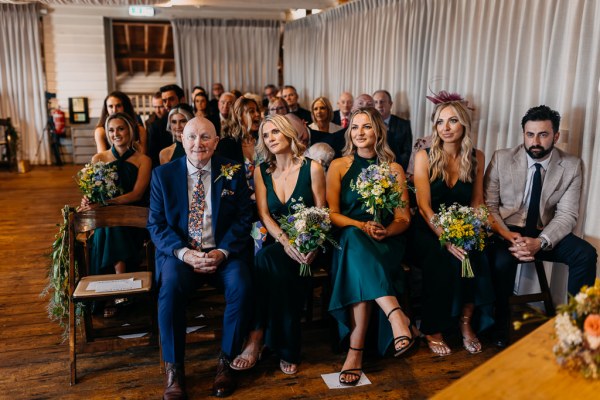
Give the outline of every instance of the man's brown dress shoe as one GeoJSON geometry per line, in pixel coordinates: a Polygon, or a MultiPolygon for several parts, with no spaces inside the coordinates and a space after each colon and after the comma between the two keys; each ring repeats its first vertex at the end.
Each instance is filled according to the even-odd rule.
{"type": "Polygon", "coordinates": [[[217,397],[226,397],[232,394],[235,388],[235,384],[233,376],[233,372],[230,367],[230,363],[225,357],[221,356],[218,361],[217,367],[217,371],[215,379],[213,385],[213,389],[212,394],[217,397]]]}
{"type": "Polygon", "coordinates": [[[165,363],[165,367],[166,371],[165,376],[165,390],[163,396],[163,400],[183,400],[187,399],[187,396],[185,388],[185,374],[183,366],[179,364],[165,363]]]}

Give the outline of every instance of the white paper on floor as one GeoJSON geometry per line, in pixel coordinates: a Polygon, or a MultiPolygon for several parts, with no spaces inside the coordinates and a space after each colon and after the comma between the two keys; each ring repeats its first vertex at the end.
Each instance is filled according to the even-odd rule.
{"type": "Polygon", "coordinates": [[[326,374],[321,374],[322,378],[329,389],[345,389],[354,387],[358,386],[367,385],[371,384],[370,380],[367,377],[363,372],[358,383],[354,386],[348,385],[344,385],[339,382],[339,371],[334,373],[326,374]]]}
{"type": "Polygon", "coordinates": [[[203,325],[199,326],[195,326],[187,327],[186,329],[186,333],[190,333],[198,330],[203,328],[207,326],[208,325],[203,325]]]}
{"type": "Polygon", "coordinates": [[[143,333],[137,333],[125,335],[123,335],[117,336],[122,339],[127,339],[140,338],[146,335],[147,333],[145,332],[143,333]]]}

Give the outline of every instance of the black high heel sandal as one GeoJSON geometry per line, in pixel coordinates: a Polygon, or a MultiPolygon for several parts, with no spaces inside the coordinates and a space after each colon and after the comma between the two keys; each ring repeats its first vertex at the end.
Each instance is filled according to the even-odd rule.
{"type": "MultiPolygon", "coordinates": [[[[360,368],[355,368],[351,369],[343,370],[339,373],[339,377],[338,379],[340,384],[350,386],[356,386],[360,379],[362,375],[362,367],[360,368]],[[356,377],[357,379],[351,381],[347,381],[342,379],[342,375],[349,375],[353,377],[356,377]]],[[[352,348],[350,345],[349,350],[352,350],[361,352],[365,349],[352,348]]]]}
{"type": "MultiPolygon", "coordinates": [[[[394,351],[395,349],[394,357],[398,358],[403,355],[408,355],[408,352],[416,350],[418,346],[415,346],[417,342],[417,338],[415,336],[414,338],[413,325],[411,321],[409,324],[409,329],[411,333],[410,337],[405,335],[399,336],[394,338],[394,351]],[[395,347],[399,343],[403,342],[408,340],[408,343],[398,349],[395,347]]],[[[401,307],[396,307],[389,312],[385,317],[389,320],[390,315],[395,311],[402,310],[401,307]]]]}

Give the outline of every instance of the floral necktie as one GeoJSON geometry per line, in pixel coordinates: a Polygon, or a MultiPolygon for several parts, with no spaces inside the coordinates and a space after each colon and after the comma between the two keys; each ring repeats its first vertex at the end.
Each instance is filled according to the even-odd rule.
{"type": "Polygon", "coordinates": [[[193,189],[192,196],[192,201],[190,206],[188,222],[188,231],[190,239],[190,243],[193,248],[197,250],[201,250],[203,217],[205,206],[205,189],[202,180],[203,170],[198,170],[198,179],[193,189]]]}

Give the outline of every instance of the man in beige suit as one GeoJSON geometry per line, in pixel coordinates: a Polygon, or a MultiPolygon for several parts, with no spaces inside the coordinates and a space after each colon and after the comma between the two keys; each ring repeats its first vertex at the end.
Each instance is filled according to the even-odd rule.
{"type": "Polygon", "coordinates": [[[494,237],[488,249],[496,293],[496,307],[497,345],[501,347],[506,345],[508,321],[508,299],[512,292],[518,263],[539,260],[560,262],[569,265],[568,293],[575,295],[583,285],[594,285],[597,255],[593,246],[572,233],[579,214],[579,203],[582,185],[582,162],[578,157],[567,154],[554,146],[559,137],[560,114],[543,105],[528,110],[521,123],[523,130],[523,144],[511,149],[498,150],[494,154],[486,171],[484,184],[485,200],[490,212],[494,237]]]}

